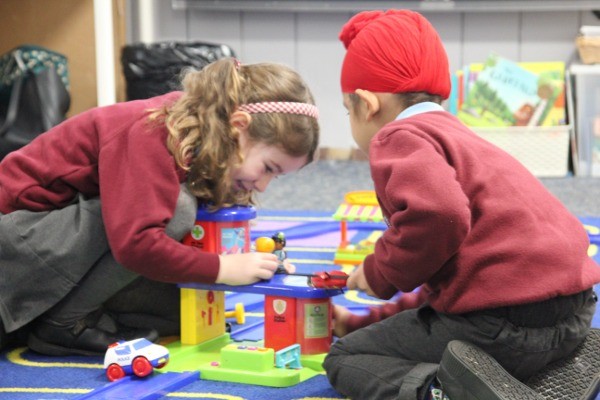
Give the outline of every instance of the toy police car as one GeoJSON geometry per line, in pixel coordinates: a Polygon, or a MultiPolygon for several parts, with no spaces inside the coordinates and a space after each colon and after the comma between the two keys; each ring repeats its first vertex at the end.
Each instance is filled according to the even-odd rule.
{"type": "Polygon", "coordinates": [[[152,373],[154,368],[162,368],[168,363],[169,357],[169,352],[167,348],[163,346],[155,344],[143,338],[127,341],[122,341],[109,345],[104,360],[104,367],[106,371],[106,376],[111,382],[132,374],[138,377],[145,377],[152,373]]]}

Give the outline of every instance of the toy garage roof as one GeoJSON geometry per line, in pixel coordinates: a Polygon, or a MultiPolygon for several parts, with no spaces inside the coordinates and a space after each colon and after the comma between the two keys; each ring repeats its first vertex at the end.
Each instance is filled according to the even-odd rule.
{"type": "Polygon", "coordinates": [[[356,191],[347,193],[344,198],[345,202],[340,205],[333,216],[334,220],[355,222],[382,222],[383,220],[380,207],[379,207],[375,193],[372,191],[356,191]]]}
{"type": "Polygon", "coordinates": [[[352,222],[356,221],[365,222],[382,222],[383,220],[380,207],[372,205],[362,205],[343,203],[338,208],[333,216],[333,220],[344,221],[348,221],[352,222]]]}

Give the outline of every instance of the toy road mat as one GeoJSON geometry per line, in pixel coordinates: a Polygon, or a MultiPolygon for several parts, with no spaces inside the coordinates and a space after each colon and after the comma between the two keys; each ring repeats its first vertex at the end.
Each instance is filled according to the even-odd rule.
{"type": "MultiPolygon", "coordinates": [[[[108,383],[102,364],[102,357],[48,357],[37,354],[24,347],[6,349],[0,353],[0,400],[31,400],[36,399],[57,400],[92,399],[210,399],[233,400],[274,399],[318,400],[345,398],[331,388],[324,374],[320,373],[309,379],[288,387],[273,387],[202,379],[199,373],[192,371],[185,373],[155,373],[149,377],[141,379],[127,377],[116,383],[108,383]]],[[[270,236],[277,231],[286,232],[288,257],[300,272],[312,272],[336,269],[344,269],[349,272],[353,266],[336,266],[333,261],[335,252],[340,240],[339,222],[332,219],[333,212],[305,212],[259,211],[259,216],[251,225],[252,239],[261,236],[270,236]]],[[[238,325],[234,317],[228,320],[232,325],[231,338],[235,341],[261,341],[263,334],[263,296],[227,292],[226,297],[226,308],[233,310],[238,303],[244,303],[245,320],[244,325],[238,325]]],[[[346,305],[356,312],[363,312],[370,306],[382,302],[354,291],[347,291],[343,294],[333,298],[334,303],[346,305]]],[[[590,255],[599,263],[598,246],[600,242],[600,218],[581,218],[591,237],[590,255]]],[[[348,226],[348,237],[353,244],[370,237],[379,228],[370,224],[353,223],[348,226]]],[[[594,326],[600,327],[600,309],[594,319],[594,326]]]]}

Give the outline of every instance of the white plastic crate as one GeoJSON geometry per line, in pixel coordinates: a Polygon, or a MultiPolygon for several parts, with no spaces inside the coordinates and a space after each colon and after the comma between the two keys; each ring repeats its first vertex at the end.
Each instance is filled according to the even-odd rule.
{"type": "Polygon", "coordinates": [[[537,177],[565,177],[569,171],[569,142],[571,127],[566,126],[542,127],[514,127],[492,128],[472,128],[477,134],[509,153],[519,161],[537,177]]]}

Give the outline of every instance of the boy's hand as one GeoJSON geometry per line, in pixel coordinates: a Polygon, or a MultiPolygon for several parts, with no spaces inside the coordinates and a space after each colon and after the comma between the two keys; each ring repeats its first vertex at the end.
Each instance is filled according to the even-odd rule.
{"type": "Polygon", "coordinates": [[[353,270],[349,277],[347,281],[347,285],[348,289],[353,289],[362,291],[371,296],[377,297],[369,285],[366,278],[364,274],[363,263],[353,270]]]}
{"type": "Polygon", "coordinates": [[[347,322],[349,318],[352,314],[347,308],[339,305],[334,305],[333,312],[333,334],[339,338],[344,337],[347,333],[347,322]]]}
{"type": "Polygon", "coordinates": [[[279,263],[277,257],[272,253],[250,252],[248,253],[220,255],[220,267],[216,282],[220,284],[235,285],[245,285],[254,283],[262,279],[266,280],[271,279],[279,263]]]}

